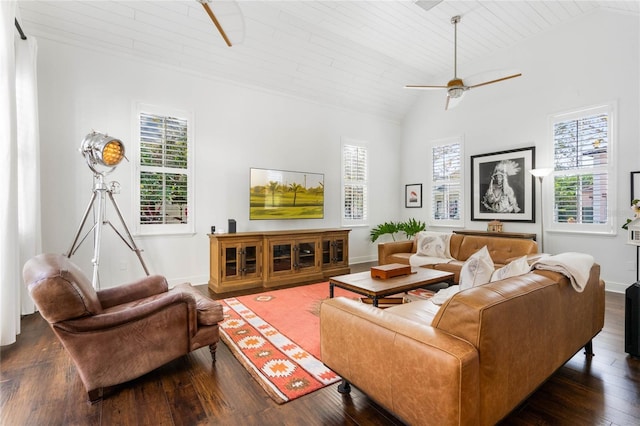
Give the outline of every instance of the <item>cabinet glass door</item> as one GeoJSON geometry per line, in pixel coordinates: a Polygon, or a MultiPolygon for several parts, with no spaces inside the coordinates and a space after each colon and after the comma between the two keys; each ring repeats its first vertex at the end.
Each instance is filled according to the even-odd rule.
{"type": "Polygon", "coordinates": [[[315,241],[311,241],[309,242],[299,242],[297,246],[297,260],[296,265],[297,269],[315,268],[315,262],[316,248],[315,241]]]}
{"type": "Polygon", "coordinates": [[[322,261],[323,265],[327,265],[331,263],[332,261],[332,242],[334,241],[327,239],[323,239],[322,244],[322,261]]]}
{"type": "Polygon", "coordinates": [[[292,253],[292,244],[288,244],[274,244],[272,247],[272,266],[274,272],[284,271],[288,271],[292,269],[293,260],[292,253]]]}
{"type": "Polygon", "coordinates": [[[256,246],[247,246],[244,248],[243,261],[243,272],[246,274],[253,274],[257,273],[258,269],[258,257],[257,253],[258,251],[256,246]]]}
{"type": "Polygon", "coordinates": [[[223,262],[224,268],[224,274],[226,278],[238,276],[238,263],[237,248],[234,244],[234,246],[225,247],[223,250],[224,254],[223,262]]]}
{"type": "Polygon", "coordinates": [[[332,257],[334,262],[337,263],[343,263],[345,259],[345,252],[344,247],[345,243],[343,239],[338,239],[333,241],[332,246],[333,244],[333,252],[332,257]]]}
{"type": "Polygon", "coordinates": [[[345,263],[346,254],[345,251],[345,240],[341,238],[334,239],[324,239],[322,243],[322,261],[324,266],[335,264],[341,264],[345,263]]]}

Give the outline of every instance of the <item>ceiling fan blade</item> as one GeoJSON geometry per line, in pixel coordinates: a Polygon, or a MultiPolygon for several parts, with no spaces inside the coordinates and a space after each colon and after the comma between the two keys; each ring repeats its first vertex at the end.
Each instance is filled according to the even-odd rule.
{"type": "Polygon", "coordinates": [[[518,77],[522,75],[521,73],[518,73],[510,75],[494,79],[480,83],[467,86],[470,88],[474,88],[483,86],[499,82],[518,77]]]}
{"type": "Polygon", "coordinates": [[[447,89],[448,86],[437,86],[417,85],[405,85],[404,87],[407,89],[415,89],[424,90],[443,89],[447,89]]]}
{"type": "Polygon", "coordinates": [[[232,47],[232,44],[223,28],[222,27],[219,22],[215,15],[209,6],[208,2],[205,0],[198,0],[202,5],[209,16],[218,30],[225,42],[229,47],[232,47]]]}
{"type": "Polygon", "coordinates": [[[452,96],[447,95],[446,105],[445,106],[445,110],[449,110],[455,108],[460,103],[464,96],[464,92],[462,95],[456,98],[450,97],[452,96]]]}

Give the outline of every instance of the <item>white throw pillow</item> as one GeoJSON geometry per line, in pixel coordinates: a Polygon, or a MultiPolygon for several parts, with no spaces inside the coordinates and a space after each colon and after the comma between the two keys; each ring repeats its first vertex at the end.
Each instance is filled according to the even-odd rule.
{"type": "Polygon", "coordinates": [[[444,258],[449,258],[449,244],[450,234],[445,233],[421,231],[416,235],[417,243],[417,247],[416,254],[422,256],[444,258]]]}
{"type": "Polygon", "coordinates": [[[492,260],[486,246],[485,246],[468,258],[461,269],[459,282],[460,290],[464,290],[476,286],[488,283],[490,280],[495,268],[492,260]]]}
{"type": "Polygon", "coordinates": [[[495,271],[491,277],[491,282],[500,280],[515,276],[522,275],[529,272],[531,268],[527,260],[527,256],[523,256],[498,269],[495,271]]]}

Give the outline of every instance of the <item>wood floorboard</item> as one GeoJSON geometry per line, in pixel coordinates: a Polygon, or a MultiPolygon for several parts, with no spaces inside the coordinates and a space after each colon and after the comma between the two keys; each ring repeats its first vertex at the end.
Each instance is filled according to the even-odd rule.
{"type": "MultiPolygon", "coordinates": [[[[57,425],[210,425],[316,425],[320,426],[351,425],[395,426],[404,424],[356,388],[347,396],[339,395],[334,384],[286,404],[275,404],[221,341],[218,346],[217,362],[213,365],[207,348],[199,349],[131,382],[106,389],[104,400],[92,405],[88,403],[85,390],[70,359],[46,322],[37,313],[22,318],[22,333],[14,344],[0,348],[0,425],[22,426],[57,425]]],[[[502,421],[500,425],[640,425],[640,361],[624,353],[624,294],[606,293],[605,329],[594,339],[595,357],[589,361],[580,351],[525,401],[502,421]]],[[[251,293],[245,290],[232,295],[251,293]]],[[[199,289],[207,293],[206,286],[199,289]]]]}

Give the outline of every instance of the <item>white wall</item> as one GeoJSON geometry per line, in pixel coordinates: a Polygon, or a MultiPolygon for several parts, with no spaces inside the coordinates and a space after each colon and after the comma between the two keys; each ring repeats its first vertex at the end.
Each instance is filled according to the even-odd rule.
{"type": "MultiPolygon", "coordinates": [[[[340,227],[340,183],[341,137],[347,137],[369,142],[370,149],[371,181],[370,208],[372,225],[390,219],[398,215],[401,194],[396,191],[399,180],[399,149],[402,125],[376,117],[319,105],[309,102],[206,78],[176,69],[169,69],[110,53],[92,51],[44,39],[39,39],[39,88],[42,164],[43,249],[47,252],[67,252],[91,194],[92,182],[91,173],[77,150],[83,137],[93,129],[121,138],[126,144],[136,135],[133,109],[136,102],[160,105],[192,112],[195,118],[196,198],[195,206],[196,234],[192,236],[161,236],[136,238],[136,242],[144,251],[143,256],[152,273],[164,274],[172,284],[184,281],[200,284],[207,283],[209,274],[209,250],[207,234],[211,225],[226,229],[228,218],[236,218],[238,231],[340,227]],[[249,167],[274,168],[325,173],[325,218],[321,220],[274,221],[249,221],[249,167]]],[[[101,250],[101,288],[107,288],[143,275],[138,259],[110,229],[104,228],[101,250]]],[[[116,199],[132,231],[134,214],[131,210],[132,166],[123,162],[107,180],[119,180],[122,190],[116,199]]],[[[350,236],[350,257],[352,263],[373,260],[377,257],[376,247],[368,241],[369,228],[354,228],[350,236]]],[[[92,242],[89,237],[72,259],[90,275],[92,242]]],[[[107,219],[117,223],[116,213],[108,212],[107,219]]]]}
{"type": "MultiPolygon", "coordinates": [[[[495,69],[521,69],[523,77],[473,90],[467,93],[462,103],[454,110],[444,111],[444,93],[426,92],[406,119],[402,150],[401,183],[427,182],[429,169],[426,163],[428,141],[462,134],[465,139],[465,201],[466,229],[486,229],[486,222],[470,221],[470,156],[529,146],[536,146],[537,167],[551,166],[547,144],[549,140],[548,117],[553,114],[612,101],[618,102],[618,149],[615,156],[617,190],[610,198],[617,196],[615,212],[619,231],[616,236],[546,233],[545,251],[553,253],[572,251],[586,252],[593,255],[602,268],[601,275],[610,290],[621,290],[635,281],[635,247],[626,245],[626,233],[620,227],[629,213],[629,171],[640,170],[639,85],[640,68],[639,21],[638,16],[600,11],[530,39],[514,49],[504,51],[470,67],[459,66],[459,75],[464,76],[495,69]]],[[[537,224],[505,222],[505,231],[540,233],[540,212],[537,200],[537,224]]],[[[427,218],[427,209],[404,211],[405,217],[427,218]]],[[[545,206],[551,205],[551,199],[545,198],[545,206]]],[[[444,75],[442,81],[447,81],[452,76],[444,75]]]]}

